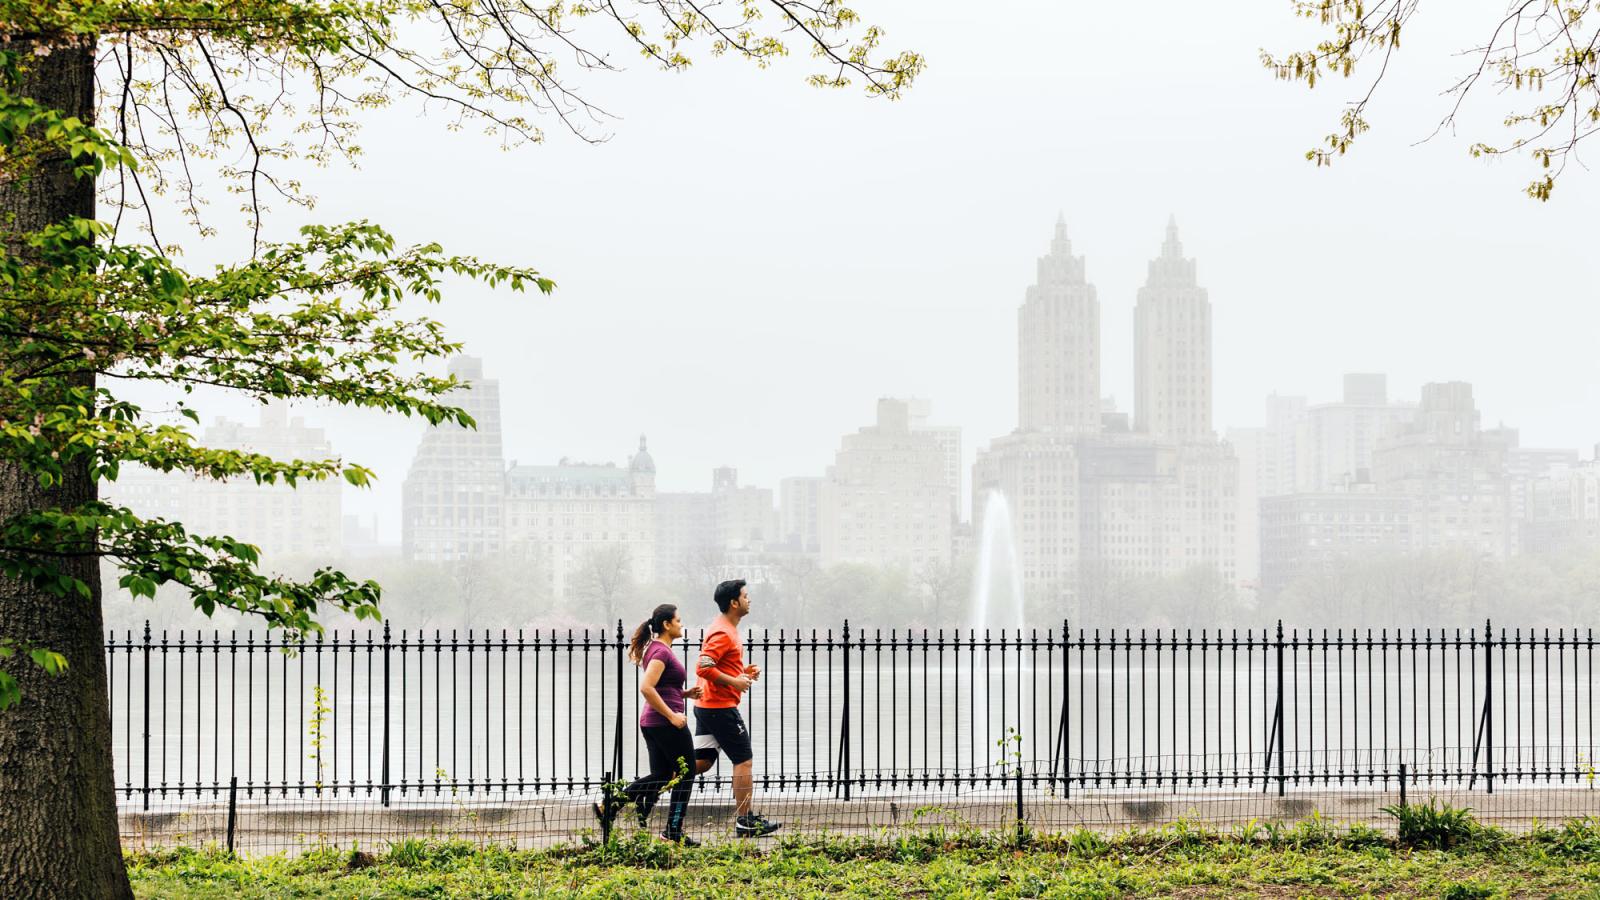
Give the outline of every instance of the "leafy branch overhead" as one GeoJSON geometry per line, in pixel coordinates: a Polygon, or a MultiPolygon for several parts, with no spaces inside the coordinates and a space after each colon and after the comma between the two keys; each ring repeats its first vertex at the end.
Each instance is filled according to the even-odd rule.
{"type": "MultiPolygon", "coordinates": [[[[1600,12],[1589,0],[1516,0],[1498,21],[1485,22],[1486,41],[1460,54],[1468,61],[1458,79],[1444,90],[1450,104],[1432,135],[1454,130],[1469,98],[1485,84],[1498,86],[1502,96],[1524,99],[1504,113],[1501,123],[1510,131],[1507,141],[1473,141],[1467,150],[1474,157],[1494,157],[1526,153],[1541,169],[1525,190],[1530,197],[1546,201],[1569,162],[1577,159],[1578,145],[1600,128],[1600,12]]],[[[1419,9],[1419,0],[1388,0],[1370,5],[1360,0],[1292,0],[1296,15],[1316,22],[1326,36],[1312,48],[1279,56],[1263,51],[1261,60],[1280,79],[1315,86],[1329,76],[1369,78],[1365,92],[1342,111],[1338,129],[1327,135],[1324,146],[1307,151],[1307,158],[1320,167],[1345,154],[1359,136],[1370,128],[1367,111],[1419,9]]]]}
{"type": "MultiPolygon", "coordinates": [[[[433,423],[473,424],[468,414],[447,402],[458,382],[407,370],[458,351],[433,319],[401,316],[400,305],[411,297],[437,303],[449,277],[548,293],[555,285],[534,270],[444,254],[436,244],[398,249],[392,237],[369,223],[303,228],[299,242],[265,245],[254,259],[198,277],[151,248],[112,243],[106,224],[73,218],[31,233],[0,232],[0,459],[48,488],[76,476],[111,481],[125,463],[212,479],[247,478],[259,484],[340,478],[360,487],[373,477],[368,469],[336,459],[281,460],[248,451],[199,447],[184,427],[150,422],[142,409],[106,386],[140,380],[231,389],[258,399],[305,398],[418,415],[433,423]]],[[[143,519],[127,508],[93,501],[69,507],[33,510],[0,521],[0,572],[67,601],[93,597],[93,585],[58,565],[63,559],[88,556],[111,560],[121,571],[120,584],[136,596],[152,596],[159,584],[178,583],[207,614],[220,606],[259,615],[270,625],[301,632],[315,627],[318,608],[331,607],[363,617],[377,615],[378,586],[328,569],[300,582],[261,572],[255,547],[228,537],[189,534],[180,523],[143,519]]],[[[67,154],[79,177],[133,163],[122,146],[96,130],[0,90],[0,139],[9,160],[24,154],[67,154]]],[[[35,663],[58,673],[67,662],[47,648],[28,648],[35,663]]],[[[0,671],[0,708],[18,697],[14,678],[0,671]]]]}
{"type": "MultiPolygon", "coordinates": [[[[742,57],[762,68],[798,49],[817,61],[809,83],[836,88],[860,82],[868,95],[896,99],[924,67],[919,54],[882,50],[882,32],[837,0],[561,0],[546,6],[469,0],[0,0],[0,192],[11,201],[73,195],[91,181],[110,222],[66,214],[28,228],[0,221],[0,469],[72,502],[21,500],[0,517],[0,574],[37,592],[38,602],[94,602],[100,590],[77,560],[107,560],[118,566],[123,589],[148,597],[163,583],[183,586],[200,609],[232,608],[293,631],[315,630],[320,609],[376,616],[380,588],[327,569],[300,581],[264,573],[255,547],[231,537],[191,534],[181,523],[142,518],[127,508],[95,499],[94,483],[115,480],[125,464],[210,479],[289,484],[335,478],[366,486],[374,473],[341,459],[285,460],[254,452],[199,446],[184,424],[159,423],[125,395],[134,382],[230,390],[258,400],[289,399],[373,408],[466,427],[475,423],[450,397],[461,383],[420,373],[460,350],[436,320],[403,313],[406,300],[440,302],[454,280],[550,293],[554,283],[532,269],[446,254],[438,245],[401,246],[369,222],[302,228],[297,241],[273,243],[262,232],[269,197],[310,208],[313,202],[285,164],[359,159],[355,113],[410,97],[447,114],[452,130],[474,122],[508,146],[544,138],[537,119],[552,118],[580,139],[596,141],[609,114],[590,100],[578,81],[638,56],[668,71],[690,67],[694,50],[742,57]],[[236,198],[252,237],[249,261],[197,274],[174,263],[175,245],[156,228],[158,203],[174,205],[202,239],[215,235],[202,185],[217,185],[236,198]],[[37,71],[75,56],[94,82],[93,103],[75,114],[39,101],[37,71]],[[140,220],[141,243],[123,241],[125,215],[140,220]]],[[[62,673],[69,661],[47,646],[0,633],[0,709],[21,696],[8,660],[25,655],[46,672],[62,673]]],[[[198,412],[181,400],[176,410],[197,423],[198,412]]]]}
{"type": "Polygon", "coordinates": [[[362,155],[354,115],[409,96],[446,115],[450,130],[474,124],[507,145],[544,139],[541,119],[552,120],[581,140],[602,141],[611,113],[593,99],[585,77],[619,70],[627,59],[639,58],[666,71],[690,68],[696,46],[711,56],[737,56],[764,68],[795,51],[811,56],[810,84],[837,89],[859,83],[869,96],[899,98],[925,66],[919,53],[883,49],[883,32],[839,0],[559,0],[546,4],[471,0],[97,0],[68,4],[44,0],[0,0],[11,34],[50,44],[95,37],[100,119],[147,166],[121,169],[102,185],[102,201],[143,218],[142,228],[154,232],[153,195],[170,195],[203,237],[215,233],[200,185],[222,183],[239,201],[258,241],[268,198],[309,207],[314,200],[280,164],[296,158],[320,164],[362,155]]]}

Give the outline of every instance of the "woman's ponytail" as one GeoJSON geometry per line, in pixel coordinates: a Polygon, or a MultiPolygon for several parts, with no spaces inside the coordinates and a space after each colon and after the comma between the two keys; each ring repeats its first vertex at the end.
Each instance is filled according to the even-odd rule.
{"type": "Polygon", "coordinates": [[[663,633],[665,624],[677,616],[677,607],[672,604],[660,604],[652,613],[651,617],[640,624],[633,633],[628,650],[628,657],[636,665],[642,665],[644,653],[650,641],[657,635],[663,633]]]}

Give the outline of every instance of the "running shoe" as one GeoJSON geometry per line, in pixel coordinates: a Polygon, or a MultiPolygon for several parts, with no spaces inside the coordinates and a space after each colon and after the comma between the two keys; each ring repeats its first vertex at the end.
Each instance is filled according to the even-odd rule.
{"type": "Polygon", "coordinates": [[[779,829],[782,825],[770,821],[763,816],[756,814],[749,814],[736,819],[735,835],[741,837],[760,837],[772,834],[779,829]]]}
{"type": "Polygon", "coordinates": [[[608,823],[614,820],[617,814],[627,801],[625,797],[620,797],[614,792],[608,788],[602,788],[602,799],[598,802],[591,804],[591,808],[596,817],[604,823],[608,823]]]}

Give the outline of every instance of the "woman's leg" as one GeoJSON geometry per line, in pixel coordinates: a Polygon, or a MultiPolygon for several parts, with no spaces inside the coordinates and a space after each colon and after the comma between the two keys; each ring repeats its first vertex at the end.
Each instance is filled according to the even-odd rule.
{"type": "Polygon", "coordinates": [[[688,728],[672,729],[668,753],[674,773],[679,779],[672,789],[667,823],[665,831],[667,837],[675,840],[683,837],[683,825],[696,773],[694,740],[688,728]]]}
{"type": "Polygon", "coordinates": [[[641,730],[647,748],[650,771],[636,779],[626,789],[627,796],[636,804],[641,825],[645,825],[649,814],[659,797],[662,789],[677,772],[675,757],[671,757],[670,734],[678,730],[668,726],[644,726],[641,730]]]}

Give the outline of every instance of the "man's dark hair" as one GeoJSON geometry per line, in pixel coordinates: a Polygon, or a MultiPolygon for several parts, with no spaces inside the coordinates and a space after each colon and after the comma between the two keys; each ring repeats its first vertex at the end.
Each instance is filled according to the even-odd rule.
{"type": "Polygon", "coordinates": [[[721,612],[726,613],[733,602],[737,600],[747,583],[744,579],[736,579],[721,582],[717,587],[714,594],[714,599],[721,612]]]}

